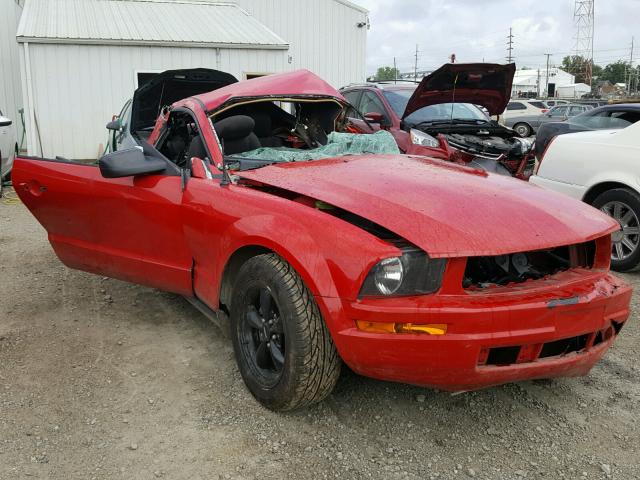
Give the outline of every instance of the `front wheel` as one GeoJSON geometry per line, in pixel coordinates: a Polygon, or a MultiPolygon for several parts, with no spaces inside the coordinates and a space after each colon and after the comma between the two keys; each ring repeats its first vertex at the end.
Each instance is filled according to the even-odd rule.
{"type": "Polygon", "coordinates": [[[274,254],[264,254],[249,259],[240,269],[233,291],[231,310],[231,331],[236,359],[243,379],[252,395],[267,408],[278,411],[291,410],[321,401],[332,391],[340,373],[341,361],[314,299],[295,270],[280,257],[274,254]]]}
{"type": "Polygon", "coordinates": [[[514,125],[513,130],[521,137],[529,137],[531,134],[532,130],[530,126],[528,124],[524,123],[518,123],[514,125]]]}
{"type": "Polygon", "coordinates": [[[612,245],[611,268],[617,271],[627,271],[636,267],[640,262],[640,195],[631,189],[618,188],[601,193],[593,202],[593,206],[610,216],[620,224],[621,229],[612,234],[612,245]]]}

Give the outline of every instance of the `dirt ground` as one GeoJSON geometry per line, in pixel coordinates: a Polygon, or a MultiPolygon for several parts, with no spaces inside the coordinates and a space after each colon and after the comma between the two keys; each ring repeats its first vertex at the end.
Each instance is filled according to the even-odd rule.
{"type": "MultiPolygon", "coordinates": [[[[640,326],[638,320],[638,296],[634,296],[634,316],[604,360],[585,378],[527,382],[456,396],[399,384],[379,382],[344,372],[333,395],[322,404],[291,414],[274,414],[258,405],[244,387],[235,364],[231,345],[219,330],[181,297],[68,269],[57,260],[46,239],[46,233],[21,204],[0,204],[0,479],[279,479],[369,478],[380,479],[562,479],[640,479],[640,326]]],[[[639,274],[623,275],[629,282],[639,285],[639,274]]]]}

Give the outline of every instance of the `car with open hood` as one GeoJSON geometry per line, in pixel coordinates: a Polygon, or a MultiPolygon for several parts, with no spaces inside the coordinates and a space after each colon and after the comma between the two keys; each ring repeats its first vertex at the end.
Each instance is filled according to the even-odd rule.
{"type": "Polygon", "coordinates": [[[421,156],[401,154],[389,132],[354,133],[345,113],[349,105],[341,94],[309,71],[296,71],[236,83],[179,101],[162,111],[150,136],[136,147],[107,154],[97,164],[19,156],[14,166],[14,183],[23,202],[45,228],[54,251],[66,266],[183,295],[203,312],[228,324],[240,373],[252,395],[268,408],[285,411],[325,399],[336,383],[342,362],[361,375],[458,392],[527,379],[584,375],[606,353],[628,318],[631,288],[609,272],[611,234],[619,227],[613,220],[588,205],[508,177],[421,156]]]}
{"type": "Polygon", "coordinates": [[[371,127],[354,115],[357,110],[375,130],[384,129],[393,134],[401,150],[407,153],[421,154],[524,179],[530,176],[535,165],[533,149],[533,140],[520,138],[516,132],[487,117],[481,106],[491,116],[501,115],[509,101],[515,68],[514,64],[503,65],[482,63],[470,64],[446,64],[426,77],[418,84],[407,82],[381,82],[373,84],[351,85],[340,90],[354,108],[352,112],[353,122],[366,132],[371,127]]]}

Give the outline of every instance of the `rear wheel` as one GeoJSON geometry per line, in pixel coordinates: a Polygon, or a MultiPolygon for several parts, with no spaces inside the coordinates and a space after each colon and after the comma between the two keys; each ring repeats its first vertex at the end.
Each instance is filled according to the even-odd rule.
{"type": "Polygon", "coordinates": [[[610,216],[620,224],[621,230],[612,233],[612,249],[611,268],[618,271],[627,271],[636,267],[640,262],[640,195],[633,190],[621,188],[606,191],[598,196],[592,205],[610,216]]]}
{"type": "Polygon", "coordinates": [[[531,134],[532,130],[530,126],[526,123],[518,123],[514,125],[513,130],[521,137],[529,137],[531,134]]]}
{"type": "Polygon", "coordinates": [[[299,276],[289,264],[275,254],[266,254],[251,258],[241,267],[234,287],[231,311],[231,331],[236,359],[245,384],[256,399],[269,409],[280,411],[290,410],[321,401],[332,391],[340,373],[341,361],[314,299],[299,276]]]}

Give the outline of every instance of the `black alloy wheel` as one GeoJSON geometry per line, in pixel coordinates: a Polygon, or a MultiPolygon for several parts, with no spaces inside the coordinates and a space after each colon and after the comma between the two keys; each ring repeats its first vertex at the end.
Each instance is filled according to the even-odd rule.
{"type": "Polygon", "coordinates": [[[245,262],[239,270],[233,289],[230,312],[231,322],[231,332],[236,360],[245,384],[254,397],[267,408],[277,411],[291,410],[318,402],[331,393],[340,374],[341,360],[313,296],[292,266],[276,254],[264,254],[253,257],[245,262]]]}

